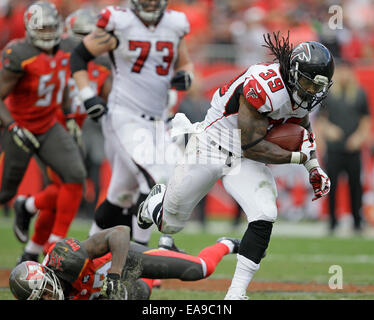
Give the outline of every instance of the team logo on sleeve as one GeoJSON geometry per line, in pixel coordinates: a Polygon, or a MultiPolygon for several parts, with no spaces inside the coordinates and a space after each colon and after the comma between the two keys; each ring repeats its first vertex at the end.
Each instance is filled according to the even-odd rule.
{"type": "Polygon", "coordinates": [[[293,50],[290,61],[291,60],[292,62],[296,57],[301,60],[308,62],[311,60],[311,51],[309,45],[309,43],[303,43],[301,44],[300,44],[293,50]]]}
{"type": "Polygon", "coordinates": [[[246,94],[246,97],[247,99],[251,97],[252,98],[253,98],[257,99],[258,97],[257,93],[256,92],[253,88],[250,88],[246,94]]]}

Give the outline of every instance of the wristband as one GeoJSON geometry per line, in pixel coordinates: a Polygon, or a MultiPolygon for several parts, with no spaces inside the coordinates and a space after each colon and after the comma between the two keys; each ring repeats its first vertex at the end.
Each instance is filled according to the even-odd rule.
{"type": "Polygon", "coordinates": [[[114,280],[119,280],[121,276],[119,274],[115,273],[109,273],[108,272],[107,277],[114,280]]]}
{"type": "Polygon", "coordinates": [[[9,123],[6,127],[10,132],[14,127],[18,125],[15,121],[13,121],[9,123]]]}
{"type": "Polygon", "coordinates": [[[88,86],[84,88],[79,92],[80,97],[83,102],[95,96],[96,95],[94,90],[89,86],[88,86]]]}
{"type": "Polygon", "coordinates": [[[308,161],[304,164],[304,165],[308,172],[312,170],[312,169],[316,167],[320,167],[319,163],[317,159],[312,159],[308,161]]]}
{"type": "Polygon", "coordinates": [[[301,158],[301,152],[292,152],[291,159],[290,163],[296,164],[300,164],[301,158]]]}

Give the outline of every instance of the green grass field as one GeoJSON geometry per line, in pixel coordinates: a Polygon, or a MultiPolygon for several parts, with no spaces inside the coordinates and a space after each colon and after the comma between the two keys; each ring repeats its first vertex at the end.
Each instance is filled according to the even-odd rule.
{"type": "MultiPolygon", "coordinates": [[[[333,265],[341,266],[343,273],[343,288],[352,284],[357,285],[374,286],[374,252],[373,239],[362,237],[348,237],[344,238],[323,236],[318,237],[312,236],[289,236],[273,234],[266,256],[261,263],[261,267],[252,281],[261,282],[278,282],[302,284],[316,283],[327,286],[330,278],[329,268],[333,265]]],[[[374,299],[374,291],[371,290],[356,292],[342,292],[342,290],[336,290],[332,292],[319,292],[261,291],[249,292],[250,298],[256,300],[273,299],[322,300],[339,299],[374,299]]],[[[0,216],[0,268],[13,268],[17,257],[22,253],[23,247],[14,237],[12,229],[12,218],[4,218],[0,216]]],[[[174,236],[176,244],[190,254],[197,255],[202,248],[214,243],[221,236],[231,236],[240,238],[243,233],[228,228],[226,234],[208,233],[192,233],[185,231],[174,236]]],[[[179,290],[154,289],[151,299],[164,300],[170,299],[181,300],[221,300],[225,296],[225,291],[206,291],[184,290],[182,286],[179,290]]],[[[236,265],[236,255],[225,256],[210,279],[231,279],[236,265]]],[[[87,236],[90,225],[89,221],[76,219],[71,227],[69,234],[83,241],[87,236]]],[[[0,288],[0,300],[9,300],[14,299],[8,288],[0,288]]],[[[155,247],[159,237],[159,233],[153,232],[150,245],[155,247]]],[[[228,223],[222,220],[222,224],[228,223]]],[[[298,228],[297,223],[294,228],[298,228]]]]}

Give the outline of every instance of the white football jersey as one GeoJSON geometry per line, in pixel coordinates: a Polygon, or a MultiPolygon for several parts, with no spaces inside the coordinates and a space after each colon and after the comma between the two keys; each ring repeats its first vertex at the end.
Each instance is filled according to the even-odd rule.
{"type": "Polygon", "coordinates": [[[256,64],[251,66],[245,71],[217,90],[214,94],[211,101],[211,106],[207,113],[205,120],[205,130],[213,140],[227,150],[231,151],[238,155],[241,154],[240,132],[238,132],[238,124],[239,98],[242,94],[251,105],[257,109],[259,113],[265,113],[269,120],[270,125],[286,123],[287,122],[299,123],[308,113],[308,111],[299,107],[293,105],[280,73],[280,66],[277,62],[270,64],[256,64]]]}
{"type": "Polygon", "coordinates": [[[101,11],[97,25],[109,32],[113,32],[119,41],[119,45],[111,54],[113,65],[113,84],[108,103],[108,108],[125,108],[137,114],[144,114],[155,117],[162,117],[167,106],[167,93],[170,86],[170,81],[174,74],[174,65],[177,59],[178,46],[181,40],[189,31],[189,23],[184,13],[171,10],[166,10],[158,24],[154,27],[146,27],[132,10],[110,6],[101,11]]]}

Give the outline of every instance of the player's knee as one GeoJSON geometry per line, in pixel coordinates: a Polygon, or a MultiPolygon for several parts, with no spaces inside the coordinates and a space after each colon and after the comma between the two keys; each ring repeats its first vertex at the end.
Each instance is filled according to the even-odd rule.
{"type": "Polygon", "coordinates": [[[87,174],[87,172],[85,168],[83,163],[80,161],[79,162],[72,164],[70,164],[69,169],[64,173],[63,174],[62,178],[65,183],[81,183],[83,184],[86,178],[87,174]]]}
{"type": "Polygon", "coordinates": [[[204,278],[203,273],[203,269],[202,271],[201,265],[196,264],[196,265],[191,266],[186,269],[181,276],[180,280],[187,281],[196,281],[204,278]]]}
{"type": "Polygon", "coordinates": [[[171,224],[163,220],[159,227],[159,231],[165,234],[174,234],[179,232],[183,229],[184,225],[178,224],[171,224]]]}
{"type": "Polygon", "coordinates": [[[268,204],[265,208],[264,212],[264,216],[261,218],[264,220],[272,223],[276,221],[278,211],[277,207],[275,203],[268,203],[268,204]]]}
{"type": "Polygon", "coordinates": [[[252,222],[248,224],[248,227],[241,241],[238,253],[243,256],[249,259],[258,264],[264,256],[264,255],[269,243],[273,225],[273,223],[269,221],[262,220],[258,220],[252,222]]]}

